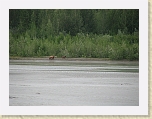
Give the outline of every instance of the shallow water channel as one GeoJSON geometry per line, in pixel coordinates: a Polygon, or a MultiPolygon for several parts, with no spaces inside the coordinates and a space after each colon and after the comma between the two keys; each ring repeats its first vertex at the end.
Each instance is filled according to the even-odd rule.
{"type": "Polygon", "coordinates": [[[10,60],[9,63],[9,105],[12,106],[139,106],[139,66],[138,62],[120,61],[108,61],[82,60],[84,61],[78,60],[71,60],[61,59],[49,60],[45,59],[41,60],[35,59],[30,60],[10,60]]]}

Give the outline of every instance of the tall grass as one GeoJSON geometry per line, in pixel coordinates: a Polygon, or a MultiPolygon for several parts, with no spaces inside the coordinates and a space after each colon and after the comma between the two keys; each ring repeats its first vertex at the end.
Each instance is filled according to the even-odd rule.
{"type": "Polygon", "coordinates": [[[68,34],[64,34],[60,33],[59,35],[55,36],[51,36],[47,38],[43,39],[32,38],[27,33],[24,35],[19,36],[21,37],[15,38],[13,36],[11,32],[10,34],[9,49],[10,56],[21,56],[26,57],[39,56],[37,57],[44,56],[55,55],[59,57],[65,55],[72,58],[72,57],[99,58],[108,58],[118,60],[124,59],[131,60],[138,60],[139,58],[139,42],[138,44],[139,39],[138,35],[127,35],[120,33],[116,35],[112,36],[108,35],[98,35],[92,34],[88,35],[88,34],[79,33],[75,36],[71,36],[68,34]]]}

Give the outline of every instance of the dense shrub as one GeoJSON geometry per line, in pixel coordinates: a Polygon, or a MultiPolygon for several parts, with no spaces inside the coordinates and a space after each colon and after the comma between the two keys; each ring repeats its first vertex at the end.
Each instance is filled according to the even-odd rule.
{"type": "Polygon", "coordinates": [[[80,33],[75,36],[71,36],[67,34],[66,35],[60,34],[56,36],[50,36],[49,38],[45,39],[37,39],[39,38],[31,39],[27,32],[24,36],[21,36],[17,38],[18,39],[13,38],[11,32],[10,35],[9,50],[10,56],[21,56],[25,57],[38,56],[44,56],[55,55],[59,57],[65,55],[68,57],[76,57],[97,58],[108,58],[116,60],[128,59],[129,60],[138,60],[139,58],[139,49],[138,36],[133,35],[129,35],[119,34],[113,36],[107,35],[96,35],[90,34],[92,35],[84,34],[80,33]]]}

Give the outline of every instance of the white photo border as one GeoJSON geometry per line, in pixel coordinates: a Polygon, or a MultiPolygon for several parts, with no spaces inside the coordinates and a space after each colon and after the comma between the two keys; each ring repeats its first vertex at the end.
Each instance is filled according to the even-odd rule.
{"type": "Polygon", "coordinates": [[[1,52],[0,59],[0,97],[0,115],[148,115],[148,1],[144,0],[63,0],[9,0],[2,0],[0,3],[0,39],[1,43],[0,44],[0,54],[1,52]],[[9,9],[139,9],[139,106],[9,106],[9,9]]]}

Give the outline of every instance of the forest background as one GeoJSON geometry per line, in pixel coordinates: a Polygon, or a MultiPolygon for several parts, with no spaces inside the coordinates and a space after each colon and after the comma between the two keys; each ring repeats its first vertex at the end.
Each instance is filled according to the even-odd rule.
{"type": "Polygon", "coordinates": [[[120,60],[124,59],[131,60],[139,60],[139,9],[9,9],[9,53],[10,57],[17,57],[15,56],[24,57],[39,57],[53,55],[60,57],[64,56],[72,58],[76,58],[80,57],[87,58],[107,58],[115,60],[120,60]]]}

